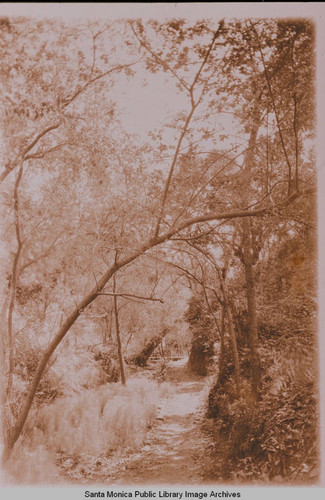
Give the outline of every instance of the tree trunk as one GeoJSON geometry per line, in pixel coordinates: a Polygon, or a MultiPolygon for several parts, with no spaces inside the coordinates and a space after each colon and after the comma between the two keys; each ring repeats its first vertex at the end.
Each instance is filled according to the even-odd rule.
{"type": "Polygon", "coordinates": [[[14,355],[15,345],[13,327],[13,315],[15,306],[19,271],[18,266],[23,244],[21,237],[21,233],[19,211],[19,187],[23,172],[23,164],[21,163],[14,187],[14,205],[15,225],[15,229],[17,244],[17,249],[14,255],[10,287],[10,296],[8,316],[8,333],[9,355],[9,365],[7,391],[7,401],[10,406],[11,403],[11,396],[13,379],[14,365],[14,355]]]}
{"type": "Polygon", "coordinates": [[[9,438],[9,431],[11,426],[11,422],[12,416],[10,407],[7,403],[7,387],[6,364],[5,342],[6,334],[6,314],[8,306],[9,300],[9,293],[4,289],[4,295],[5,299],[1,310],[0,317],[0,385],[1,407],[1,430],[4,442],[7,442],[9,438]]]}
{"type": "Polygon", "coordinates": [[[219,373],[223,371],[224,367],[223,359],[223,355],[225,351],[224,338],[224,331],[225,317],[227,318],[232,351],[234,364],[236,392],[236,398],[240,397],[241,388],[240,379],[240,368],[236,334],[233,325],[233,319],[228,297],[229,297],[225,282],[227,264],[222,272],[216,262],[215,258],[208,251],[204,251],[193,245],[196,248],[204,254],[213,265],[217,273],[223,298],[222,302],[216,292],[214,293],[222,306],[221,319],[221,330],[219,327],[218,322],[210,303],[204,283],[202,284],[205,297],[209,310],[214,319],[215,323],[220,334],[221,344],[221,349],[219,363],[219,373]]]}
{"type": "Polygon", "coordinates": [[[251,243],[251,230],[244,220],[244,236],[243,257],[245,273],[247,303],[248,325],[248,342],[250,350],[250,359],[251,381],[252,394],[255,400],[259,400],[260,394],[261,364],[258,349],[258,333],[256,308],[255,285],[255,281],[251,243]]]}
{"type": "Polygon", "coordinates": [[[225,307],[228,323],[229,332],[233,355],[234,361],[234,370],[236,389],[236,397],[239,398],[241,389],[240,378],[240,371],[239,358],[237,346],[237,341],[236,336],[233,325],[233,320],[228,303],[226,301],[225,307]]]}
{"type": "Polygon", "coordinates": [[[147,363],[154,350],[156,349],[161,342],[163,338],[167,335],[169,331],[169,327],[164,327],[160,334],[153,337],[140,352],[140,353],[135,355],[128,358],[128,362],[135,364],[138,366],[146,366],[147,363]]]}
{"type": "Polygon", "coordinates": [[[225,352],[226,348],[225,341],[225,319],[226,315],[225,314],[225,309],[223,305],[221,312],[221,324],[220,345],[220,351],[218,363],[219,369],[219,373],[223,373],[224,372],[225,362],[225,352]]]}
{"type": "MultiPolygon", "coordinates": [[[[258,348],[258,341],[257,318],[255,294],[254,264],[253,259],[254,250],[253,245],[251,228],[248,220],[243,220],[242,228],[243,234],[242,262],[245,270],[246,293],[248,316],[248,340],[250,351],[251,383],[252,394],[255,400],[259,400],[261,366],[258,348]]],[[[249,196],[249,191],[253,176],[253,166],[254,154],[257,136],[260,123],[260,106],[261,92],[260,90],[255,93],[255,101],[248,147],[244,159],[244,177],[245,181],[244,190],[244,199],[245,205],[249,205],[250,201],[249,196]]]]}
{"type": "MultiPolygon", "coordinates": [[[[115,294],[113,298],[114,304],[114,309],[115,323],[116,335],[118,350],[118,354],[120,370],[121,378],[122,385],[126,385],[126,380],[124,366],[121,341],[120,334],[119,318],[118,311],[118,300],[116,295],[115,294]]],[[[114,274],[113,279],[113,292],[116,293],[116,279],[114,274]]]]}
{"type": "Polygon", "coordinates": [[[124,267],[134,261],[148,251],[156,246],[169,240],[180,231],[195,224],[207,221],[238,218],[245,217],[250,217],[266,213],[269,209],[265,207],[260,209],[252,210],[243,210],[217,213],[194,217],[190,218],[171,228],[167,231],[159,236],[148,240],[137,250],[133,251],[110,266],[98,281],[95,286],[76,306],[67,318],[42,355],[37,367],[29,389],[15,425],[11,430],[10,435],[2,454],[2,463],[6,462],[10,455],[15,443],[19,437],[25,424],[39,384],[45,369],[52,355],[85,308],[95,300],[116,271],[124,267]]]}

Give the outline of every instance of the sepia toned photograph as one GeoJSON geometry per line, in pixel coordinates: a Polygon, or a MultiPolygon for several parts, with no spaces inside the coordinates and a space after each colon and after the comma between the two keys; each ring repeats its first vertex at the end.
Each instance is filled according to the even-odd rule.
{"type": "Polygon", "coordinates": [[[23,486],[84,487],[86,497],[98,496],[95,487],[224,487],[224,493],[243,486],[316,486],[320,484],[320,411],[317,184],[319,165],[316,148],[317,116],[317,23],[313,16],[285,15],[240,15],[212,3],[203,10],[193,4],[148,5],[86,4],[87,15],[82,14],[82,4],[64,4],[46,5],[9,10],[0,4],[1,127],[0,131],[1,421],[1,486],[23,486]]]}

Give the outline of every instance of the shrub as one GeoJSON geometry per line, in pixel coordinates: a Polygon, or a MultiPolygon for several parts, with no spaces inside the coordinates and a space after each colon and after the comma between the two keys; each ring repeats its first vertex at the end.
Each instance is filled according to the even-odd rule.
{"type": "Polygon", "coordinates": [[[300,355],[292,351],[290,342],[282,353],[271,349],[264,351],[268,356],[267,370],[264,374],[262,400],[254,403],[249,397],[249,390],[245,390],[248,380],[242,379],[242,395],[240,399],[232,400],[229,394],[228,382],[216,384],[209,396],[209,411],[215,419],[215,432],[224,447],[224,451],[221,468],[224,479],[235,479],[243,481],[276,481],[283,482],[290,481],[311,482],[317,478],[318,451],[317,446],[317,413],[318,409],[313,382],[315,377],[312,358],[302,351],[300,355]]]}
{"type": "Polygon", "coordinates": [[[72,456],[77,457],[83,455],[96,456],[103,455],[107,457],[115,452],[124,453],[135,450],[142,445],[147,430],[151,427],[156,411],[157,402],[167,389],[165,384],[160,385],[154,381],[139,377],[129,381],[126,387],[116,384],[109,384],[68,397],[59,398],[51,404],[33,412],[28,421],[20,444],[15,450],[9,464],[9,472],[17,482],[28,483],[50,482],[57,472],[55,464],[60,456],[72,456]]]}
{"type": "Polygon", "coordinates": [[[188,365],[191,371],[197,375],[206,376],[214,355],[214,344],[216,336],[215,328],[215,324],[210,312],[205,304],[203,295],[199,295],[197,296],[192,296],[189,302],[188,308],[184,316],[185,321],[189,323],[192,336],[191,346],[188,365]]]}
{"type": "Polygon", "coordinates": [[[156,404],[160,395],[158,384],[153,381],[149,381],[142,378],[131,380],[125,388],[114,384],[102,386],[95,390],[89,390],[79,394],[59,400],[38,412],[36,419],[36,426],[32,432],[36,434],[36,442],[39,431],[43,434],[41,442],[47,442],[50,448],[56,452],[97,454],[110,452],[122,448],[135,448],[140,445],[147,429],[151,424],[155,414],[156,404]]]}
{"type": "MultiPolygon", "coordinates": [[[[14,415],[17,416],[21,399],[26,393],[36,370],[40,358],[45,348],[37,342],[37,338],[29,335],[24,332],[16,336],[15,347],[15,366],[13,390],[12,396],[14,401],[13,408],[14,415]]],[[[52,366],[56,358],[53,358],[49,364],[43,376],[38,388],[36,395],[36,401],[38,404],[43,403],[49,403],[57,397],[63,395],[63,387],[61,383],[61,376],[56,371],[52,370],[52,366]]]]}
{"type": "Polygon", "coordinates": [[[205,376],[207,375],[209,366],[213,357],[214,353],[213,343],[211,339],[208,335],[203,332],[193,332],[193,338],[188,362],[190,370],[198,375],[205,376]]]}
{"type": "Polygon", "coordinates": [[[93,355],[95,361],[99,363],[102,369],[105,374],[105,382],[117,382],[120,377],[120,370],[118,364],[118,360],[116,359],[116,355],[113,351],[111,345],[110,347],[106,346],[99,345],[92,348],[91,351],[93,355]]]}

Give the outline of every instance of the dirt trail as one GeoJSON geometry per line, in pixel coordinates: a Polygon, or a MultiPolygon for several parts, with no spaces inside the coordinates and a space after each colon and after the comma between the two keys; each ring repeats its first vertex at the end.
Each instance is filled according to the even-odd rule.
{"type": "Polygon", "coordinates": [[[170,362],[166,370],[165,378],[171,385],[171,389],[167,397],[161,399],[157,416],[142,449],[119,465],[118,470],[112,471],[105,479],[111,484],[121,485],[144,484],[202,484],[204,469],[204,455],[207,444],[207,437],[202,433],[200,424],[202,420],[208,389],[208,380],[201,378],[196,378],[189,374],[186,367],[186,358],[175,362],[170,362]]]}

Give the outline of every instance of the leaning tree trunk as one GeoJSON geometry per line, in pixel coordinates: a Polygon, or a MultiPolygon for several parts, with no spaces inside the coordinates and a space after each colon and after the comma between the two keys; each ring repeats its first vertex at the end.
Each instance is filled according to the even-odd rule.
{"type": "Polygon", "coordinates": [[[154,336],[145,346],[139,353],[128,358],[128,363],[132,363],[142,367],[146,365],[150,357],[156,348],[161,343],[162,339],[166,336],[169,331],[169,327],[164,327],[162,331],[159,335],[154,336]]]}
{"type": "Polygon", "coordinates": [[[173,227],[166,232],[157,237],[149,239],[137,250],[132,251],[109,267],[97,282],[95,287],[87,294],[83,298],[75,307],[67,318],[43,353],[38,364],[32,381],[15,424],[11,429],[2,454],[2,464],[8,460],[13,448],[23,429],[31,408],[38,387],[43,374],[52,355],[61,342],[82,313],[101,293],[105,286],[116,272],[137,259],[149,250],[169,240],[180,231],[184,229],[200,222],[213,220],[232,219],[240,217],[249,217],[259,215],[266,212],[266,208],[260,208],[262,209],[237,211],[211,214],[204,216],[200,216],[189,219],[173,227]]]}
{"type": "MultiPolygon", "coordinates": [[[[124,367],[123,355],[122,350],[122,346],[120,334],[119,318],[117,297],[115,294],[113,298],[114,304],[114,308],[115,326],[116,336],[118,351],[118,355],[120,370],[121,379],[122,385],[126,386],[126,379],[124,367]]],[[[114,274],[113,279],[113,292],[116,293],[116,279],[114,274]]]]}

